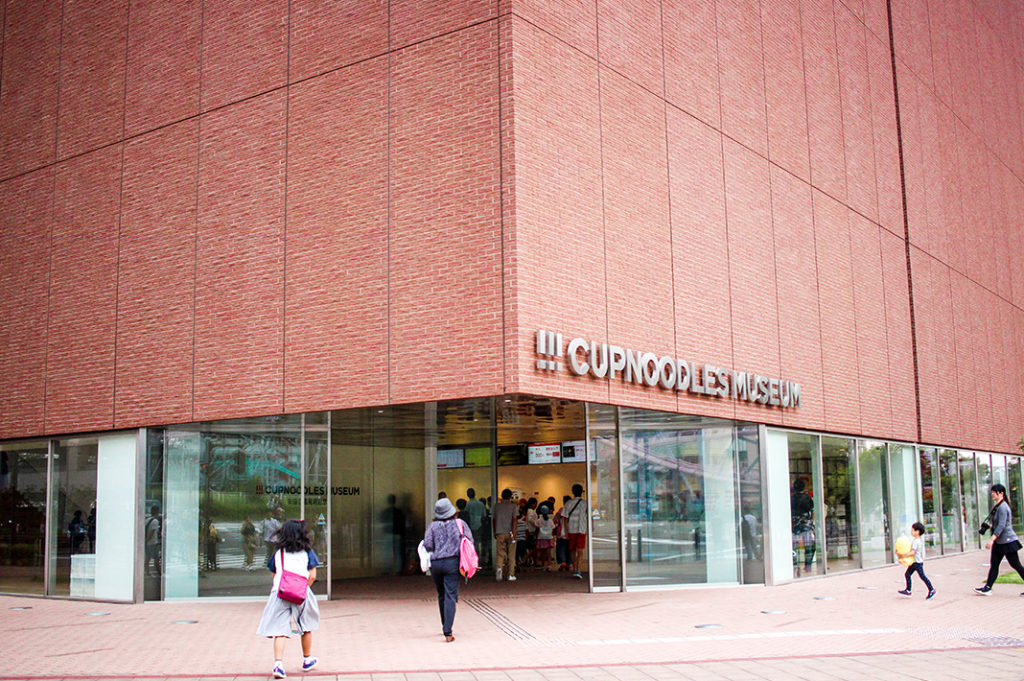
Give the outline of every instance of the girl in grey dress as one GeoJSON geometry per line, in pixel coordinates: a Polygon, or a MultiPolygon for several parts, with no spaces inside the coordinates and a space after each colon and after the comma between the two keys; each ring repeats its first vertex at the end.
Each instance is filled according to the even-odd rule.
{"type": "Polygon", "coordinates": [[[274,574],[273,585],[260,621],[257,634],[274,639],[274,665],[272,674],[275,679],[286,678],[283,661],[285,643],[292,633],[291,618],[295,620],[301,635],[301,644],[303,655],[302,670],[309,671],[317,665],[318,659],[311,654],[312,632],[319,628],[319,611],[316,598],[310,588],[316,577],[316,569],[319,564],[303,521],[288,521],[279,529],[277,548],[266,565],[274,574]],[[279,597],[278,592],[281,576],[285,570],[303,575],[307,577],[306,597],[302,603],[296,604],[279,597]]]}

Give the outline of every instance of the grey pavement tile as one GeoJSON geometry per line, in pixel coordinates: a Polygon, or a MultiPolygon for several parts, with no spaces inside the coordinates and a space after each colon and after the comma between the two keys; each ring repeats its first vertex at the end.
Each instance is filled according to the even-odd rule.
{"type": "Polygon", "coordinates": [[[414,673],[405,673],[405,681],[440,681],[440,674],[437,672],[416,672],[414,673]]]}

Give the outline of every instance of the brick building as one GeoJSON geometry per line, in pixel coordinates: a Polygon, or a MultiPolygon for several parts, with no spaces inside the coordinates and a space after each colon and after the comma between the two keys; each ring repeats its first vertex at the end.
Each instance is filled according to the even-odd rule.
{"type": "MultiPolygon", "coordinates": [[[[1018,442],[1024,431],[1024,18],[1018,4],[937,0],[265,0],[5,0],[0,69],[0,446],[3,457],[0,592],[125,599],[264,594],[265,578],[249,574],[267,548],[261,532],[277,517],[306,517],[329,576],[320,586],[403,571],[440,490],[457,499],[470,487],[489,504],[503,488],[558,501],[577,481],[587,489],[590,538],[584,584],[595,590],[695,583],[768,583],[892,562],[892,544],[916,518],[926,522],[931,554],[975,549],[991,483],[1006,484],[1018,519],[1022,508],[1018,442]]],[[[492,542],[485,516],[478,528],[485,562],[492,542]]]]}

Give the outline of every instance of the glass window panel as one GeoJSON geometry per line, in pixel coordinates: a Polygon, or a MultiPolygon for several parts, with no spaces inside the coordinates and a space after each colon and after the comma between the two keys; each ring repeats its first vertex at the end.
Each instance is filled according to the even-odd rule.
{"type": "MultiPolygon", "coordinates": [[[[314,594],[323,595],[328,592],[328,568],[330,557],[328,548],[329,520],[329,444],[330,430],[328,412],[316,412],[303,415],[303,455],[305,463],[305,490],[303,514],[314,550],[322,567],[318,569],[317,580],[312,587],[314,594]]],[[[240,538],[246,563],[250,563],[249,554],[255,555],[258,551],[256,525],[251,518],[249,524],[244,521],[240,529],[240,538]]]]}
{"type": "Polygon", "coordinates": [[[825,517],[827,568],[830,572],[860,568],[860,548],[858,538],[858,522],[855,500],[857,496],[854,470],[853,441],[847,439],[822,437],[822,470],[824,501],[826,506],[825,517]]]}
{"type": "Polygon", "coordinates": [[[733,422],[626,408],[620,414],[623,467],[626,567],[627,586],[642,586],[681,583],[741,583],[745,578],[763,582],[763,564],[759,549],[761,506],[760,491],[760,465],[756,427],[736,426],[733,422]]]}
{"type": "Polygon", "coordinates": [[[977,469],[979,513],[987,513],[987,508],[991,506],[990,501],[990,488],[994,484],[993,471],[991,464],[991,456],[988,454],[982,454],[976,453],[975,456],[977,469]]]}
{"type": "Polygon", "coordinates": [[[1024,533],[1024,518],[1021,517],[1024,512],[1024,500],[1021,495],[1021,462],[1019,457],[1013,456],[1007,456],[1007,488],[1013,512],[1013,522],[1015,531],[1019,534],[1024,533]]]}
{"type": "Polygon", "coordinates": [[[588,501],[591,513],[590,557],[591,561],[592,583],[593,588],[623,588],[620,535],[620,519],[619,458],[616,416],[617,408],[613,406],[592,404],[587,404],[589,455],[591,459],[588,501]]]}
{"type": "Polygon", "coordinates": [[[959,479],[959,468],[957,454],[951,450],[939,450],[939,460],[941,503],[940,513],[941,519],[941,532],[943,548],[943,553],[959,552],[963,550],[961,542],[963,531],[965,512],[963,508],[961,489],[959,479]]]}
{"type": "MultiPolygon", "coordinates": [[[[941,554],[942,548],[940,518],[940,499],[941,491],[936,481],[938,474],[938,456],[935,448],[920,448],[918,452],[919,472],[921,483],[922,515],[921,521],[925,526],[924,540],[926,548],[932,556],[941,554]]],[[[901,522],[894,509],[894,522],[897,536],[903,533],[903,526],[907,523],[901,522]]],[[[899,445],[894,445],[896,451],[905,446],[899,445]]],[[[894,481],[896,465],[894,462],[894,481]]]]}
{"type": "Polygon", "coordinates": [[[0,443],[0,592],[28,594],[41,594],[45,592],[44,573],[48,442],[43,441],[0,443]]]}
{"type": "MultiPolygon", "coordinates": [[[[331,413],[331,593],[334,598],[363,588],[357,578],[394,574],[406,571],[423,534],[426,503],[424,460],[427,426],[427,409],[424,403],[337,411],[331,413]]],[[[489,428],[489,417],[486,410],[475,417],[468,411],[468,422],[485,431],[489,428]]],[[[439,420],[444,409],[438,408],[439,420]]]]}
{"type": "Polygon", "coordinates": [[[94,438],[74,438],[60,440],[55,443],[51,473],[51,484],[53,489],[51,515],[52,519],[49,541],[50,559],[50,576],[49,595],[93,598],[95,594],[96,556],[96,492],[99,452],[98,440],[94,438]]]}
{"type": "MultiPolygon", "coordinates": [[[[875,567],[893,562],[889,508],[888,475],[886,464],[887,446],[881,442],[860,440],[858,444],[859,497],[860,503],[859,513],[863,561],[862,568],[875,567]]],[[[916,494],[913,513],[916,521],[916,494]]],[[[905,494],[905,490],[900,490],[900,494],[905,494]]],[[[905,530],[909,534],[909,527],[905,530]]]]}
{"type": "MultiPolygon", "coordinates": [[[[970,452],[958,452],[960,475],[961,497],[964,511],[962,532],[965,542],[965,546],[968,550],[980,548],[980,537],[978,531],[980,523],[977,477],[975,455],[970,452]]],[[[984,513],[989,512],[986,504],[984,513]]]]}
{"type": "Polygon", "coordinates": [[[824,516],[824,508],[820,494],[821,477],[818,436],[792,433],[788,435],[790,527],[792,539],[793,574],[797,578],[824,573],[824,535],[821,520],[824,516]]]}
{"type": "MultiPolygon", "coordinates": [[[[921,502],[922,486],[918,485],[919,463],[915,446],[907,445],[889,444],[889,465],[888,469],[889,483],[890,515],[891,521],[889,537],[890,541],[901,535],[911,537],[911,526],[916,522],[923,522],[926,527],[924,538],[927,547],[929,540],[928,524],[924,517],[923,506],[921,502]]],[[[895,558],[890,543],[885,562],[893,562],[895,558]]],[[[931,491],[929,482],[929,495],[931,491]]]]}
{"type": "Polygon", "coordinates": [[[754,425],[742,425],[735,429],[735,446],[739,483],[741,541],[743,562],[741,581],[746,584],[765,582],[764,547],[763,533],[764,529],[764,502],[762,494],[762,476],[758,427],[754,425]]]}
{"type": "Polygon", "coordinates": [[[991,478],[992,484],[1001,484],[1009,490],[1006,467],[1007,461],[1007,457],[1003,455],[993,454],[991,458],[992,473],[991,478]]]}
{"type": "Polygon", "coordinates": [[[144,600],[161,600],[163,596],[163,558],[164,512],[164,442],[165,434],[163,429],[147,429],[146,452],[145,503],[144,536],[144,600]]]}

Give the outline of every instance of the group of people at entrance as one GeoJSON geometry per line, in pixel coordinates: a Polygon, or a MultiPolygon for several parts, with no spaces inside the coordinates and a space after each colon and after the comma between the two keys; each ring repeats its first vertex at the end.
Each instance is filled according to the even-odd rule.
{"type": "MultiPolygon", "coordinates": [[[[289,520],[281,524],[274,534],[273,550],[268,550],[267,568],[273,573],[272,587],[257,629],[257,634],[273,639],[274,662],[271,675],[276,679],[287,678],[283,659],[286,639],[293,633],[292,619],[300,634],[303,672],[313,669],[319,661],[312,653],[312,632],[319,628],[319,608],[311,587],[316,579],[319,559],[304,521],[289,520]]],[[[503,489],[499,503],[494,506],[489,529],[493,531],[497,546],[497,579],[515,581],[516,555],[520,527],[532,526],[535,537],[532,551],[543,562],[550,563],[550,554],[564,539],[566,566],[578,580],[582,578],[581,570],[587,535],[587,505],[581,484],[573,484],[572,497],[566,496],[562,508],[552,513],[548,502],[538,505],[536,500],[526,500],[521,511],[510,489],[503,489]]],[[[455,641],[453,628],[459,589],[461,553],[467,540],[475,559],[473,524],[476,509],[468,511],[468,502],[460,512],[466,519],[459,519],[460,513],[447,497],[442,496],[435,504],[433,520],[426,529],[421,547],[429,558],[429,572],[436,588],[442,633],[446,642],[455,641]]]]}
{"type": "Polygon", "coordinates": [[[500,502],[493,508],[492,523],[496,548],[495,572],[496,580],[516,581],[516,568],[530,566],[550,570],[554,561],[560,570],[569,571],[575,579],[582,579],[581,564],[586,545],[588,520],[587,501],[582,498],[583,486],[577,483],[572,486],[572,496],[565,495],[561,508],[555,511],[553,497],[541,503],[535,498],[523,499],[517,504],[510,489],[503,489],[500,502]]]}

